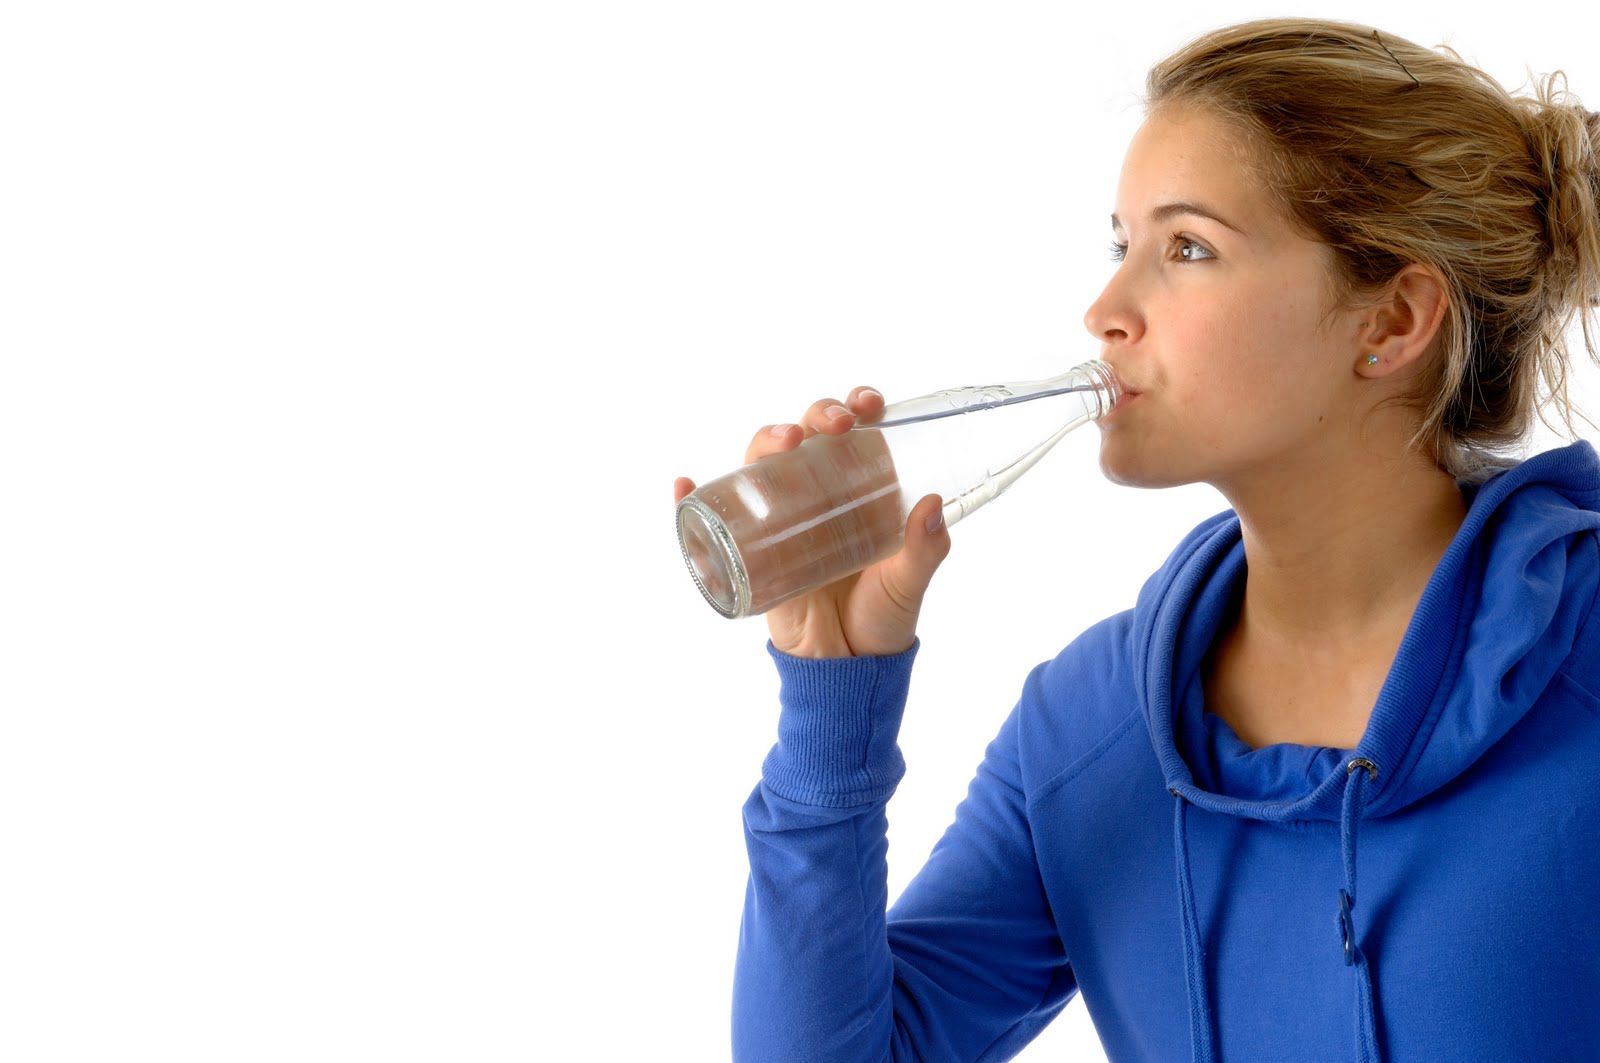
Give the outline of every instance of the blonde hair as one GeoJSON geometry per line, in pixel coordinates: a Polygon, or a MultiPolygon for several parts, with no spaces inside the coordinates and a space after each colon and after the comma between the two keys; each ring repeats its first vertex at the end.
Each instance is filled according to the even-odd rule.
{"type": "Polygon", "coordinates": [[[1570,358],[1565,337],[1576,313],[1590,357],[1600,363],[1592,307],[1600,304],[1600,116],[1584,110],[1559,71],[1538,81],[1533,96],[1516,96],[1444,45],[1433,51],[1362,25],[1324,20],[1267,19],[1226,27],[1194,40],[1152,68],[1146,83],[1146,107],[1200,105],[1237,127],[1255,150],[1257,173],[1287,218],[1333,251],[1335,303],[1347,305],[1378,292],[1409,262],[1430,265],[1446,280],[1449,304],[1439,340],[1442,355],[1427,367],[1415,444],[1428,446],[1441,466],[1462,477],[1496,464],[1527,435],[1533,416],[1553,404],[1571,435],[1573,408],[1566,391],[1570,358]]]}

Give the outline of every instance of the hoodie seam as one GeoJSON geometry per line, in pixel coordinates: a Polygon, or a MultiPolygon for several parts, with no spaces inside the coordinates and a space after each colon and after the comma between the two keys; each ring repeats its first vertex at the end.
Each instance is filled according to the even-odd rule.
{"type": "Polygon", "coordinates": [[[1041,800],[1067,785],[1105,755],[1127,735],[1135,724],[1142,721],[1142,711],[1135,707],[1091,749],[1036,787],[1027,796],[1028,805],[1041,800]]]}
{"type": "Polygon", "coordinates": [[[1593,715],[1600,716],[1600,694],[1588,687],[1571,674],[1563,672],[1558,675],[1558,681],[1570,684],[1580,696],[1578,700],[1582,706],[1593,715]]]}

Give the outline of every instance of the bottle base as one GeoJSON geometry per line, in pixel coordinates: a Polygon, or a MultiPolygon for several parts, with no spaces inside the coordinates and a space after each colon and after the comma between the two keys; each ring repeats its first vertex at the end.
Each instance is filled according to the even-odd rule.
{"type": "Polygon", "coordinates": [[[750,586],[737,547],[722,520],[703,501],[691,494],[680,502],[677,511],[678,538],[685,561],[699,589],[709,604],[723,616],[732,619],[747,616],[750,606],[750,586]]]}

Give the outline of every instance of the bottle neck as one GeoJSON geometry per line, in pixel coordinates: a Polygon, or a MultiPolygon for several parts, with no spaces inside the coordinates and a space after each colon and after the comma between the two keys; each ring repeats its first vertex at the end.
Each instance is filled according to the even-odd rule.
{"type": "Polygon", "coordinates": [[[1004,407],[1037,399],[1076,393],[1083,394],[1089,417],[1096,420],[1111,410],[1120,395],[1120,387],[1110,366],[1101,361],[1091,361],[1080,365],[1059,376],[1040,380],[951,389],[903,401],[886,407],[880,420],[857,426],[863,429],[880,429],[1004,407]]]}
{"type": "Polygon", "coordinates": [[[1104,361],[1094,360],[1079,365],[1058,376],[1035,382],[1025,382],[1006,386],[1014,392],[1014,397],[1007,401],[1026,401],[1030,399],[1080,392],[1095,397],[1088,405],[1091,419],[1097,419],[1110,411],[1121,396],[1121,387],[1112,368],[1104,361]]]}

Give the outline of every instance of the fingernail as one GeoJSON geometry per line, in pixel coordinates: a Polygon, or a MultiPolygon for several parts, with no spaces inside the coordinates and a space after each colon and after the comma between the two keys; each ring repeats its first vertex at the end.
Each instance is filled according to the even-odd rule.
{"type": "Polygon", "coordinates": [[[788,430],[794,426],[790,423],[773,425],[770,430],[770,434],[775,437],[781,437],[787,434],[788,430]]]}
{"type": "Polygon", "coordinates": [[[936,533],[943,527],[945,522],[942,507],[934,512],[925,522],[926,531],[931,535],[936,533]]]}
{"type": "Polygon", "coordinates": [[[858,398],[864,398],[868,396],[874,396],[881,399],[882,397],[881,393],[876,390],[869,387],[862,388],[858,394],[858,398]]]}
{"type": "Polygon", "coordinates": [[[834,405],[824,409],[824,415],[832,419],[837,417],[850,415],[850,411],[842,406],[834,405]]]}

